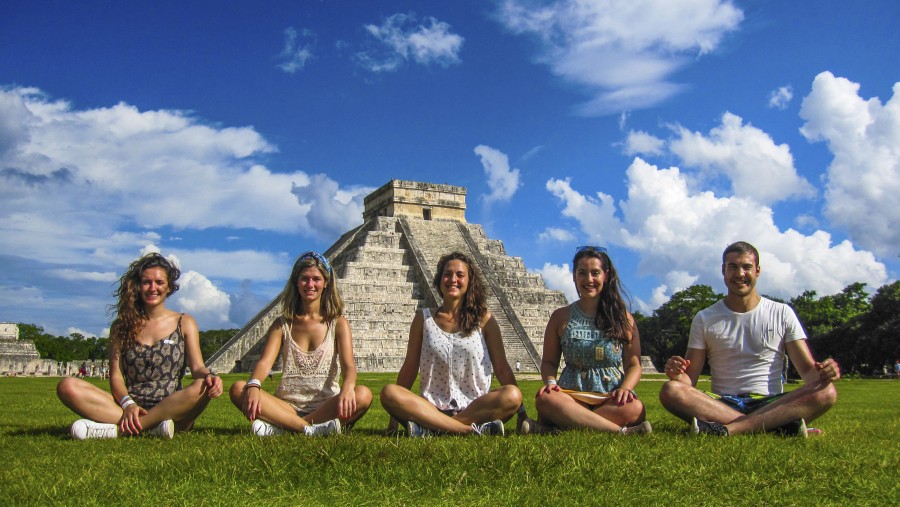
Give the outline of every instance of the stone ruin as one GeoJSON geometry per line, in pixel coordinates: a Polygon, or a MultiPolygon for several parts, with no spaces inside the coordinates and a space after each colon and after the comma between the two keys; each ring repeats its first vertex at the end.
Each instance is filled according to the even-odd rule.
{"type": "Polygon", "coordinates": [[[31,376],[58,375],[59,363],[49,359],[41,359],[33,341],[19,339],[19,329],[17,324],[5,322],[0,324],[0,374],[7,376],[15,376],[26,375],[31,376]]]}
{"type": "MultiPolygon", "coordinates": [[[[438,260],[444,254],[457,250],[467,255],[485,282],[489,308],[500,326],[508,361],[512,366],[519,362],[523,372],[538,372],[545,328],[552,310],[568,304],[563,293],[548,289],[541,275],[528,272],[521,258],[508,256],[501,241],[488,238],[481,226],[465,222],[466,188],[457,186],[397,180],[392,180],[364,198],[363,225],[347,232],[324,253],[332,264],[353,334],[355,363],[359,372],[394,372],[399,370],[405,357],[409,326],[416,311],[422,308],[439,306],[440,296],[431,283],[438,260]]],[[[233,338],[207,360],[209,366],[219,372],[249,372],[261,355],[266,331],[279,314],[281,299],[280,294],[246,324],[233,338]]]]}

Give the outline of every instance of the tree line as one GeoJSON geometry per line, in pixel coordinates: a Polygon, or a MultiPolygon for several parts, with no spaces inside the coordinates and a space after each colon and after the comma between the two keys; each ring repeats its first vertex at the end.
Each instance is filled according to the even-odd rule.
{"type": "MultiPolygon", "coordinates": [[[[45,359],[52,359],[60,362],[79,361],[102,361],[108,359],[109,349],[109,339],[105,337],[86,337],[79,333],[72,333],[67,336],[55,336],[45,332],[43,327],[32,324],[18,323],[20,339],[33,341],[41,357],[45,359]]],[[[202,356],[207,359],[220,348],[235,334],[240,330],[237,329],[199,331],[202,356]]]]}
{"type": "MultiPolygon", "coordinates": [[[[840,364],[843,372],[864,374],[881,373],[883,366],[891,364],[900,357],[900,281],[881,286],[870,298],[866,292],[864,283],[852,283],[837,294],[818,297],[815,291],[808,290],[787,301],[769,296],[764,297],[788,304],[795,310],[808,336],[808,342],[816,360],[832,357],[840,364]]],[[[641,339],[642,354],[650,356],[658,369],[669,356],[685,354],[692,321],[697,312],[724,297],[707,285],[695,285],[678,292],[649,316],[635,313],[641,339]]]]}

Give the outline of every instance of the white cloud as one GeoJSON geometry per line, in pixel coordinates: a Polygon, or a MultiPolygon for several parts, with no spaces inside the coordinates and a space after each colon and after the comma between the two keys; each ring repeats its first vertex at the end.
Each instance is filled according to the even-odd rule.
{"type": "Polygon", "coordinates": [[[537,3],[530,0],[504,0],[496,17],[512,33],[533,35],[541,44],[538,62],[548,65],[553,74],[581,86],[594,97],[580,107],[580,113],[588,115],[600,115],[647,107],[660,103],[681,90],[682,86],[668,81],[668,77],[700,55],[714,51],[727,33],[735,30],[743,18],[743,13],[728,0],[698,0],[673,2],[669,0],[636,0],[625,2],[613,2],[606,0],[561,0],[537,3]]]}
{"type": "Polygon", "coordinates": [[[464,41],[463,37],[452,32],[450,25],[431,17],[426,17],[420,25],[414,14],[399,13],[386,18],[380,26],[371,24],[365,26],[366,32],[374,38],[377,43],[376,47],[357,53],[357,61],[365,68],[373,72],[389,72],[397,70],[406,62],[411,60],[420,65],[437,64],[445,68],[461,62],[459,55],[464,41]]]}
{"type": "Polygon", "coordinates": [[[803,99],[800,116],[806,122],[800,130],[809,141],[826,141],[834,158],[827,172],[825,215],[831,223],[847,231],[855,242],[880,254],[893,256],[900,252],[900,178],[900,83],[893,84],[893,97],[883,104],[877,97],[866,100],[859,95],[859,84],[824,71],[814,79],[811,92],[803,99]]]}
{"type": "Polygon", "coordinates": [[[770,92],[768,100],[768,107],[781,110],[785,110],[793,98],[793,90],[790,85],[786,85],[770,92]]]}
{"type": "Polygon", "coordinates": [[[573,218],[580,223],[582,231],[586,234],[588,242],[592,244],[611,244],[621,242],[621,230],[619,230],[619,222],[615,215],[615,202],[611,196],[598,191],[596,198],[582,195],[571,188],[570,179],[561,180],[550,179],[545,187],[565,205],[562,214],[567,217],[573,218]],[[591,227],[584,226],[591,223],[591,227]]]}
{"type": "Polygon", "coordinates": [[[545,263],[543,268],[534,271],[543,277],[548,287],[552,290],[557,290],[563,292],[568,301],[573,302],[579,298],[573,281],[571,267],[567,264],[558,265],[549,263],[545,263]]]}
{"type": "Polygon", "coordinates": [[[509,201],[513,196],[520,185],[520,171],[516,169],[510,169],[509,161],[507,155],[496,149],[483,145],[479,145],[473,151],[479,156],[487,178],[487,184],[491,191],[484,199],[488,203],[500,201],[509,201]]]}
{"type": "Polygon", "coordinates": [[[340,189],[338,183],[332,180],[322,173],[312,176],[307,185],[293,185],[290,190],[301,206],[311,210],[308,216],[309,229],[305,232],[311,236],[327,239],[331,238],[335,239],[345,232],[361,224],[364,207],[363,198],[375,189],[371,187],[357,187],[340,189]]]}
{"type": "Polygon", "coordinates": [[[50,270],[48,274],[66,280],[75,281],[115,282],[119,277],[115,272],[103,272],[81,271],[66,268],[64,269],[56,269],[50,270]]]}
{"type": "Polygon", "coordinates": [[[789,147],[785,144],[777,145],[768,134],[749,124],[744,125],[741,118],[727,111],[723,116],[721,125],[712,129],[707,136],[697,132],[692,132],[680,126],[674,128],[678,136],[669,142],[670,151],[681,158],[686,166],[699,168],[706,177],[710,179],[721,176],[730,180],[733,194],[738,197],[748,197],[766,205],[792,197],[807,198],[816,195],[813,186],[796,172],[789,147]]]}
{"type": "Polygon", "coordinates": [[[722,287],[720,270],[722,250],[732,241],[743,240],[753,243],[761,252],[763,275],[760,282],[760,292],[788,299],[810,288],[822,294],[835,294],[852,282],[864,282],[876,288],[887,280],[885,265],[876,260],[872,253],[856,249],[848,241],[834,244],[829,233],[820,230],[806,236],[792,229],[780,230],[774,222],[772,209],[753,200],[739,197],[718,197],[713,192],[690,190],[686,177],[676,168],[660,169],[636,158],[627,171],[628,198],[619,203],[622,219],[616,216],[615,204],[610,197],[598,193],[599,199],[590,198],[573,189],[569,181],[549,180],[546,186],[564,205],[563,215],[575,219],[591,240],[624,246],[640,255],[639,272],[664,281],[664,286],[654,293],[651,303],[656,305],[676,291],[694,283],[705,283],[719,291],[722,287]]]}
{"type": "Polygon", "coordinates": [[[629,131],[624,144],[624,154],[631,156],[640,154],[657,156],[662,155],[665,151],[665,141],[650,134],[642,131],[629,131]]]}
{"type": "Polygon", "coordinates": [[[206,277],[195,271],[186,271],[179,280],[180,290],[171,296],[173,307],[192,315],[202,329],[217,329],[235,327],[229,320],[230,300],[228,294],[220,290],[206,277]]]}
{"type": "Polygon", "coordinates": [[[285,39],[284,46],[278,57],[279,62],[278,67],[286,73],[293,74],[303,69],[308,61],[313,58],[313,49],[315,45],[315,36],[314,32],[305,29],[299,33],[294,27],[289,27],[284,31],[285,39]],[[299,41],[297,37],[302,37],[299,41]],[[305,43],[303,40],[310,41],[305,43]]]}
{"type": "Polygon", "coordinates": [[[570,231],[558,228],[550,227],[538,235],[538,240],[545,242],[565,242],[574,240],[575,236],[570,231]]]}
{"type": "MultiPolygon", "coordinates": [[[[68,102],[51,100],[33,88],[0,89],[0,194],[0,254],[19,255],[44,262],[83,263],[85,254],[98,262],[133,254],[134,249],[160,240],[153,228],[169,226],[177,229],[244,228],[282,233],[307,234],[311,225],[334,220],[335,207],[312,207],[300,203],[291,189],[309,186],[312,180],[305,172],[275,173],[253,161],[253,157],[276,150],[251,128],[210,127],[180,111],[141,111],[125,104],[86,110],[74,110],[68,102]]],[[[353,214],[361,217],[360,188],[341,189],[331,181],[332,196],[352,195],[353,214]]]]}

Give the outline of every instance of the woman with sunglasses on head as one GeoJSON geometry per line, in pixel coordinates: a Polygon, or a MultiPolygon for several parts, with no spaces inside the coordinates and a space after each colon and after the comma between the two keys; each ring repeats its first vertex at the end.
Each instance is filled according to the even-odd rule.
{"type": "Polygon", "coordinates": [[[165,304],[169,296],[177,290],[180,271],[174,264],[158,253],[151,253],[134,261],[120,279],[117,304],[112,308],[117,315],[110,328],[110,364],[109,369],[111,394],[81,379],[65,378],[58,384],[57,395],[65,405],[84,418],[74,423],[70,430],[72,437],[81,440],[89,438],[115,438],[120,435],[147,434],[171,439],[175,431],[188,431],[213,397],[218,397],[223,391],[222,381],[207,368],[202,357],[197,324],[191,316],[167,309],[165,304]],[[186,363],[196,381],[182,390],[181,380],[186,363]]]}
{"type": "Polygon", "coordinates": [[[308,252],[297,258],[283,292],[282,315],[269,327],[263,353],[255,365],[249,381],[237,381],[231,387],[230,396],[233,403],[252,422],[251,429],[258,436],[280,435],[288,431],[314,437],[340,433],[342,424],[348,429],[367,412],[372,400],[371,390],[356,384],[356,372],[353,355],[351,330],[348,321],[342,316],[343,306],[331,265],[321,254],[308,252]],[[282,378],[274,396],[261,389],[262,382],[270,372],[280,351],[284,367],[282,378]],[[338,383],[339,364],[343,380],[342,385],[338,383]]]}
{"type": "Polygon", "coordinates": [[[645,419],[645,411],[634,390],[641,377],[640,344],[638,330],[621,294],[619,278],[605,248],[589,246],[578,248],[573,261],[573,278],[579,297],[578,301],[553,312],[546,328],[540,374],[545,384],[536,395],[537,422],[526,418],[519,430],[524,433],[541,433],[578,428],[607,432],[630,433],[651,433],[651,425],[645,419]],[[561,375],[556,378],[561,356],[567,363],[561,375]]]}
{"type": "Polygon", "coordinates": [[[406,357],[397,378],[397,383],[385,386],[380,395],[382,405],[391,416],[388,432],[395,432],[399,421],[405,424],[410,437],[424,437],[441,434],[456,435],[504,435],[504,422],[522,407],[522,396],[505,355],[499,325],[487,309],[483,283],[466,255],[456,252],[444,256],[439,260],[433,283],[442,296],[442,302],[438,308],[427,308],[417,312],[411,325],[406,357]],[[501,387],[491,390],[492,373],[496,373],[501,387]],[[419,395],[410,390],[418,375],[420,379],[419,395]]]}

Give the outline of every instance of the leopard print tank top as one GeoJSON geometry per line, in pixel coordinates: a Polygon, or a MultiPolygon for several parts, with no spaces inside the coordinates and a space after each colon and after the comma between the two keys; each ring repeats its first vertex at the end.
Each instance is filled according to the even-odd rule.
{"type": "Polygon", "coordinates": [[[138,405],[148,410],[182,387],[181,379],[185,368],[185,343],[181,328],[181,316],[179,316],[177,327],[170,335],[152,346],[136,343],[121,354],[120,361],[122,371],[129,394],[138,405]]]}

